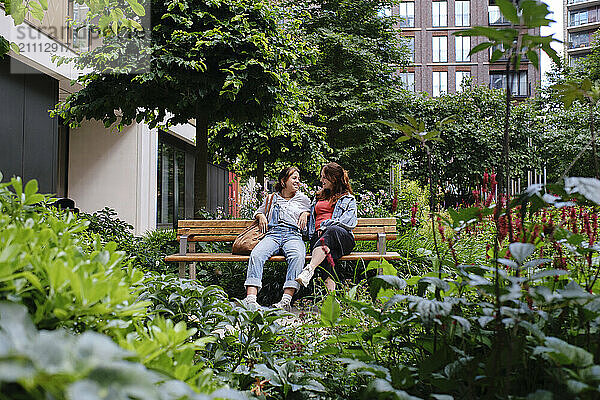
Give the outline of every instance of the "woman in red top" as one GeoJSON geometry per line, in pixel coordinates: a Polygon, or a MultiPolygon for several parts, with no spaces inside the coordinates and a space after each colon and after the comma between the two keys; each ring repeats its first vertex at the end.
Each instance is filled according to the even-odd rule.
{"type": "Polygon", "coordinates": [[[335,290],[336,283],[332,278],[336,276],[334,268],[335,261],[351,252],[355,245],[354,236],[352,232],[357,223],[357,207],[347,173],[341,166],[336,163],[332,162],[325,165],[321,171],[321,177],[322,189],[317,193],[316,198],[313,202],[307,228],[309,234],[312,253],[311,261],[296,279],[302,286],[307,286],[317,266],[321,265],[322,271],[326,272],[325,286],[331,291],[335,290]]]}

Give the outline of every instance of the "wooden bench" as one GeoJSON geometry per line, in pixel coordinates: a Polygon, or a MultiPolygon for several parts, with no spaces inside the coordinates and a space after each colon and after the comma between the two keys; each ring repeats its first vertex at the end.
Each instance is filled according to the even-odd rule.
{"type": "MultiPolygon", "coordinates": [[[[165,257],[165,261],[179,263],[179,276],[183,278],[186,272],[186,264],[190,263],[189,268],[189,278],[196,279],[196,262],[248,262],[250,256],[242,255],[236,255],[229,253],[195,253],[195,242],[232,242],[247,226],[251,224],[253,220],[178,220],[177,238],[180,244],[180,253],[165,257]]],[[[367,261],[384,259],[389,260],[401,257],[397,252],[386,252],[386,240],[396,240],[397,235],[395,218],[360,218],[354,231],[355,241],[377,241],[377,252],[354,252],[341,258],[342,261],[349,261],[362,260],[367,261]]],[[[280,255],[270,257],[269,261],[285,261],[285,257],[280,255]]],[[[306,260],[310,260],[311,255],[307,253],[306,260]]]]}

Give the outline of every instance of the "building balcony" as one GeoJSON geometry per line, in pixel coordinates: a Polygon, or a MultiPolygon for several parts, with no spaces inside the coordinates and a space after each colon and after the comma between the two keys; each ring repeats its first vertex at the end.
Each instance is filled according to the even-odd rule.
{"type": "Polygon", "coordinates": [[[594,31],[600,28],[600,21],[593,21],[595,22],[590,22],[585,24],[577,25],[571,25],[567,26],[567,31],[570,32],[592,31],[594,31]]]}
{"type": "Polygon", "coordinates": [[[567,52],[569,56],[576,55],[580,55],[585,54],[591,52],[593,47],[590,43],[583,43],[579,45],[574,45],[570,42],[569,41],[567,52]]]}
{"type": "Polygon", "coordinates": [[[568,0],[566,7],[569,11],[584,9],[593,6],[600,5],[600,0],[568,0]]]}

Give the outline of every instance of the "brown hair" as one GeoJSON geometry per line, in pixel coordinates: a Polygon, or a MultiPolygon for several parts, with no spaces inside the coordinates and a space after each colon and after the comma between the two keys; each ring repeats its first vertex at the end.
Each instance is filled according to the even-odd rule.
{"type": "Polygon", "coordinates": [[[317,192],[316,196],[318,200],[329,200],[331,205],[334,205],[340,197],[349,193],[353,194],[347,171],[343,169],[340,165],[334,162],[330,162],[322,167],[322,171],[328,181],[332,182],[333,190],[323,189],[317,192]]]}
{"type": "Polygon", "coordinates": [[[277,192],[281,192],[283,190],[285,182],[289,179],[290,176],[296,172],[300,173],[297,167],[292,166],[282,169],[282,170],[279,175],[278,180],[278,181],[273,189],[277,192]]]}

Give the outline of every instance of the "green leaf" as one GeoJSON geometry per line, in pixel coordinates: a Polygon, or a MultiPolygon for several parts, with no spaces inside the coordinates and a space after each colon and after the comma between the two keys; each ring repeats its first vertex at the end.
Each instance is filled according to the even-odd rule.
{"type": "Polygon", "coordinates": [[[340,306],[338,302],[333,294],[329,294],[323,303],[321,310],[321,321],[325,324],[331,326],[335,325],[339,319],[340,315],[340,306]]]}
{"type": "Polygon", "coordinates": [[[565,190],[568,194],[578,193],[585,197],[588,200],[596,204],[596,205],[600,205],[600,180],[594,178],[576,177],[566,177],[564,186],[565,190]]]}
{"type": "Polygon", "coordinates": [[[512,257],[516,260],[519,265],[522,265],[523,263],[536,249],[535,245],[528,243],[522,243],[516,242],[510,244],[509,247],[512,257]]]}
{"type": "Polygon", "coordinates": [[[570,344],[556,337],[547,337],[544,343],[545,349],[536,348],[541,352],[545,352],[552,359],[560,365],[573,365],[577,367],[587,367],[593,364],[593,355],[587,351],[579,347],[570,344]]]}
{"type": "Polygon", "coordinates": [[[527,396],[526,400],[554,400],[553,393],[545,390],[541,390],[539,389],[535,391],[537,392],[531,393],[527,396]]]}
{"type": "Polygon", "coordinates": [[[539,58],[537,52],[533,50],[530,50],[526,52],[526,55],[527,57],[533,65],[537,68],[539,68],[539,58]]]}
{"type": "Polygon", "coordinates": [[[450,290],[450,285],[446,282],[436,277],[423,277],[418,282],[420,286],[425,285],[432,285],[439,289],[443,291],[446,291],[450,290]]]}
{"type": "Polygon", "coordinates": [[[554,276],[559,276],[568,274],[568,271],[563,270],[549,269],[548,269],[534,274],[531,278],[532,282],[533,281],[547,277],[554,276]]]}
{"type": "Polygon", "coordinates": [[[492,53],[491,57],[490,58],[490,63],[496,62],[497,61],[502,58],[502,57],[505,53],[504,51],[499,49],[495,49],[492,53]]]}
{"type": "Polygon", "coordinates": [[[40,3],[35,2],[31,2],[29,3],[30,7],[30,11],[32,16],[36,19],[40,21],[42,21],[43,20],[45,15],[44,10],[40,3]]]}
{"type": "Polygon", "coordinates": [[[137,0],[126,0],[129,5],[136,15],[140,16],[144,16],[145,15],[145,11],[144,7],[140,4],[139,4],[137,0]]]}
{"type": "Polygon", "coordinates": [[[518,14],[517,9],[511,1],[507,0],[496,0],[496,4],[499,8],[503,16],[508,20],[515,25],[519,25],[520,23],[518,14]]]}
{"type": "Polygon", "coordinates": [[[12,49],[16,54],[20,54],[20,49],[18,45],[16,43],[12,42],[10,44],[10,49],[12,49]]]}

